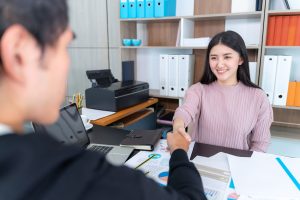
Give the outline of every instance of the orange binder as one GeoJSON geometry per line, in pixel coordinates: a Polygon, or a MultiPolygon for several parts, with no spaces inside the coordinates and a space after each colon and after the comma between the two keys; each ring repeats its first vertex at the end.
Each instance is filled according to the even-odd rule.
{"type": "Polygon", "coordinates": [[[287,44],[288,36],[289,20],[289,16],[283,16],[283,18],[281,32],[280,46],[286,46],[287,44]]]}
{"type": "Polygon", "coordinates": [[[287,45],[289,46],[293,46],[295,44],[296,34],[297,18],[297,16],[290,16],[290,20],[288,34],[288,40],[287,45]]]}
{"type": "Polygon", "coordinates": [[[288,94],[287,99],[286,106],[294,106],[295,104],[295,100],[296,86],[296,82],[289,82],[288,90],[288,94]]]}
{"type": "Polygon", "coordinates": [[[281,32],[282,26],[283,16],[276,16],[275,21],[275,31],[274,35],[273,44],[275,46],[279,46],[281,42],[280,43],[281,37],[281,32]]]}
{"type": "Polygon", "coordinates": [[[296,36],[295,42],[295,46],[300,46],[300,17],[298,14],[297,21],[296,36]]]}
{"type": "Polygon", "coordinates": [[[269,16],[268,23],[267,39],[267,45],[269,46],[273,45],[273,42],[275,30],[275,16],[271,16],[270,18],[269,16]]]}
{"type": "Polygon", "coordinates": [[[296,82],[295,100],[294,106],[299,106],[300,108],[300,82],[296,82]]]}

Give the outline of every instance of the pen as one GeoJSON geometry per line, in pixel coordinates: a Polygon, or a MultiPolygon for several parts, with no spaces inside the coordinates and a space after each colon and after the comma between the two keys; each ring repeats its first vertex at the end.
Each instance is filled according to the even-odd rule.
{"type": "Polygon", "coordinates": [[[152,155],[140,164],[133,169],[136,169],[140,167],[144,164],[155,156],[157,155],[155,154],[152,155]]]}
{"type": "Polygon", "coordinates": [[[143,174],[146,175],[150,173],[150,171],[148,171],[143,174]]]}

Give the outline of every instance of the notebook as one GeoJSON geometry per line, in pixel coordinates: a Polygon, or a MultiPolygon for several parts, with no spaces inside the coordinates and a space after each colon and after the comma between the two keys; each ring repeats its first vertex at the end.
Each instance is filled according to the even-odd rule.
{"type": "Polygon", "coordinates": [[[120,146],[127,147],[132,147],[136,149],[143,150],[149,150],[149,151],[153,150],[157,142],[158,142],[162,135],[162,130],[160,129],[156,129],[158,130],[134,130],[129,134],[126,137],[121,143],[120,146]]]}
{"type": "Polygon", "coordinates": [[[42,125],[34,123],[33,124],[34,129],[36,133],[47,133],[57,140],[63,144],[69,144],[76,145],[80,147],[106,154],[106,157],[109,162],[116,165],[120,165],[124,163],[134,149],[129,147],[122,147],[113,145],[99,144],[90,143],[87,133],[82,121],[79,113],[77,109],[76,104],[71,104],[62,108],[60,111],[60,115],[58,120],[54,124],[50,125],[42,125]]]}

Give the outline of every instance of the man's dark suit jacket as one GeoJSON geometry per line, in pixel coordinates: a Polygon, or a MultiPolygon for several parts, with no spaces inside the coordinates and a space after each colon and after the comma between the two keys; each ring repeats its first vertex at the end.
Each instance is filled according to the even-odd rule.
{"type": "Polygon", "coordinates": [[[83,150],[73,146],[64,146],[44,134],[29,134],[21,136],[14,134],[0,136],[0,199],[7,200],[11,200],[28,199],[33,200],[50,199],[74,200],[81,199],[101,199],[118,200],[122,199],[135,200],[156,200],[160,199],[164,200],[189,199],[206,199],[203,190],[201,179],[198,172],[192,163],[189,162],[186,152],[182,150],[177,150],[171,155],[169,177],[167,187],[162,187],[152,180],[145,177],[141,171],[130,169],[124,166],[120,167],[114,166],[107,162],[104,156],[97,153],[83,150]]]}

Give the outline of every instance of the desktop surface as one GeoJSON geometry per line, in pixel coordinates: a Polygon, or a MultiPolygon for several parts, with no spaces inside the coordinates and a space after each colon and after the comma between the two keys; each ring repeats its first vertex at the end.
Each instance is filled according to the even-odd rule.
{"type": "MultiPolygon", "coordinates": [[[[95,143],[99,143],[113,145],[119,145],[126,135],[130,133],[130,131],[122,129],[110,128],[112,127],[94,125],[94,126],[88,133],[89,138],[91,142],[95,143]]],[[[208,157],[216,154],[220,152],[223,152],[238,156],[245,157],[249,157],[251,156],[253,152],[252,151],[242,150],[224,147],[206,144],[200,143],[196,143],[194,147],[193,152],[191,157],[192,159],[196,156],[198,155],[208,157]]],[[[139,150],[135,150],[133,154],[137,153],[138,151],[139,150]]]]}

